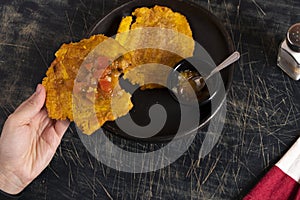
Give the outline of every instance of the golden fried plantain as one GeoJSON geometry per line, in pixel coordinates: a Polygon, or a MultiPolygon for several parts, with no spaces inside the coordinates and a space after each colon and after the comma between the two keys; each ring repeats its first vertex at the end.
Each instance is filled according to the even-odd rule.
{"type": "MultiPolygon", "coordinates": [[[[133,83],[137,83],[142,86],[142,89],[146,89],[159,88],[160,86],[156,84],[143,85],[145,80],[137,75],[145,73],[145,68],[141,72],[137,69],[131,72],[131,75],[127,74],[131,69],[145,64],[156,63],[165,65],[172,67],[183,58],[188,57],[193,55],[194,47],[194,42],[192,38],[192,32],[186,17],[177,12],[173,12],[170,8],[161,6],[155,6],[151,8],[144,7],[135,9],[131,16],[127,16],[123,18],[119,26],[118,32],[116,39],[123,46],[132,51],[131,53],[134,65],[125,71],[124,78],[126,78],[133,83]]],[[[164,74],[157,73],[156,76],[152,76],[153,83],[166,79],[166,75],[164,74]]],[[[143,76],[148,76],[147,73],[143,76]]]]}
{"type": "Polygon", "coordinates": [[[56,58],[52,63],[47,72],[43,82],[47,92],[46,105],[50,118],[61,120],[68,119],[75,122],[82,130],[85,134],[91,134],[102,126],[106,121],[115,119],[128,113],[133,106],[130,100],[131,95],[122,90],[118,84],[118,78],[122,69],[127,68],[130,61],[130,57],[123,56],[118,58],[119,54],[123,53],[120,45],[113,42],[114,40],[103,35],[95,35],[88,39],[84,39],[77,43],[63,44],[59,50],[55,54],[56,58]],[[111,47],[105,48],[109,45],[111,47]]]}

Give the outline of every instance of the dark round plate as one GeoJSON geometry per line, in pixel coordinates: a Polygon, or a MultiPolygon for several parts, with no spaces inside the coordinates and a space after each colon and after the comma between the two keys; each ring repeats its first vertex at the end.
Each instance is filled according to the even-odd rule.
{"type": "MultiPolygon", "coordinates": [[[[124,4],[112,11],[97,23],[89,33],[89,36],[101,33],[107,36],[114,36],[117,32],[119,24],[124,16],[131,15],[132,11],[139,7],[152,7],[156,5],[166,6],[177,12],[185,15],[192,29],[194,39],[208,52],[216,64],[220,63],[231,54],[234,50],[231,38],[225,29],[216,17],[207,10],[197,5],[187,1],[173,0],[159,1],[161,0],[135,0],[124,4]]],[[[122,137],[133,139],[140,141],[159,142],[163,142],[171,140],[177,132],[181,116],[178,102],[172,97],[167,89],[156,89],[143,91],[139,90],[133,93],[132,100],[134,107],[129,114],[133,121],[140,126],[145,126],[150,122],[149,113],[149,109],[152,105],[157,104],[163,105],[167,113],[167,119],[165,125],[159,132],[159,133],[149,138],[138,138],[128,135],[119,128],[115,122],[106,122],[103,126],[107,131],[122,137]]],[[[184,135],[203,127],[208,124],[210,119],[218,111],[211,112],[209,103],[200,107],[200,123],[195,127],[187,127],[185,131],[180,135],[184,135]]],[[[231,66],[221,71],[221,75],[224,82],[225,91],[227,92],[231,85],[234,67],[232,64],[231,66]]],[[[191,112],[194,110],[191,107],[191,112]]]]}

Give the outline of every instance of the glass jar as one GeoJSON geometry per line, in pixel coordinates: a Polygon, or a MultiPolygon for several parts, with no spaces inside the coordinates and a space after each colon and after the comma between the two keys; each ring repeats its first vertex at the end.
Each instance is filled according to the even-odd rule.
{"type": "Polygon", "coordinates": [[[285,39],[280,45],[278,54],[278,58],[277,62],[278,66],[292,78],[295,80],[299,80],[300,78],[300,23],[296,23],[290,27],[286,35],[285,39]]]}

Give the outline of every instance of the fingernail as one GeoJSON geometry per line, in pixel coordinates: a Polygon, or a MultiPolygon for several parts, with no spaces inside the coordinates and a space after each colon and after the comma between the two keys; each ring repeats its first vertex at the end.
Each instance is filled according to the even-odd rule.
{"type": "Polygon", "coordinates": [[[36,93],[39,94],[41,92],[42,88],[41,84],[38,84],[36,89],[36,93]]]}

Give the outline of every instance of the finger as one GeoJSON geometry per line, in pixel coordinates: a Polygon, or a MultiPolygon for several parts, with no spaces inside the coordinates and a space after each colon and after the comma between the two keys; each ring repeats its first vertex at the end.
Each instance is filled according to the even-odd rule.
{"type": "Polygon", "coordinates": [[[43,107],[39,113],[34,117],[32,121],[33,121],[34,124],[38,127],[37,130],[38,130],[37,133],[38,135],[42,134],[42,132],[50,126],[53,126],[54,122],[54,120],[50,119],[48,116],[48,114],[45,107],[43,107]]]}
{"type": "Polygon", "coordinates": [[[68,120],[58,120],[60,121],[56,121],[55,126],[55,130],[57,134],[61,139],[63,136],[70,124],[70,121],[68,120]]]}
{"type": "Polygon", "coordinates": [[[63,121],[56,121],[56,123],[49,126],[45,129],[41,136],[45,142],[51,146],[52,148],[56,150],[56,149],[60,143],[63,136],[70,123],[69,121],[65,120],[63,121]]]}
{"type": "Polygon", "coordinates": [[[24,125],[30,123],[30,122],[35,115],[39,113],[45,102],[46,94],[44,86],[43,86],[40,84],[39,84],[36,89],[35,93],[19,106],[12,115],[14,119],[18,125],[24,125]]]}

